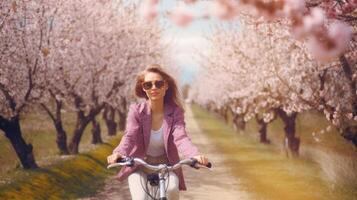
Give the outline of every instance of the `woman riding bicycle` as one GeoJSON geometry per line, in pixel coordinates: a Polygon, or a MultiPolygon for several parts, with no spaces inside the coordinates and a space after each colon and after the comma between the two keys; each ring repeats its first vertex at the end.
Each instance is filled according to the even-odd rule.
{"type": "MultiPolygon", "coordinates": [[[[146,98],[144,102],[130,105],[126,125],[125,133],[119,145],[113,150],[113,154],[107,158],[109,164],[115,163],[119,159],[123,157],[137,157],[145,159],[149,164],[158,164],[163,163],[173,165],[179,162],[179,151],[186,158],[196,158],[201,165],[207,165],[208,159],[199,153],[197,148],[193,145],[190,139],[186,134],[184,118],[184,110],[180,101],[177,86],[175,80],[158,65],[154,64],[149,66],[137,75],[135,89],[135,95],[140,98],[146,98]]],[[[128,178],[130,192],[133,200],[142,200],[147,199],[147,195],[144,189],[141,185],[143,178],[145,181],[149,172],[137,166],[131,167],[124,166],[118,174],[118,180],[121,181],[128,178]]],[[[182,169],[181,168],[169,173],[169,184],[167,189],[168,199],[179,199],[179,190],[186,190],[182,169]]]]}

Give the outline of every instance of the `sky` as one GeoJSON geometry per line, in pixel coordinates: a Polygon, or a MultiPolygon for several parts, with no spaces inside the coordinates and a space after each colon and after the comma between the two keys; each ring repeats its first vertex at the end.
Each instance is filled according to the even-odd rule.
{"type": "MultiPolygon", "coordinates": [[[[181,77],[179,77],[179,81],[180,85],[192,83],[198,74],[204,67],[197,61],[199,53],[204,53],[210,51],[210,43],[206,38],[213,34],[212,28],[214,24],[221,24],[225,25],[226,23],[220,20],[214,19],[199,19],[195,20],[189,25],[185,27],[179,27],[177,26],[167,18],[166,12],[171,10],[180,4],[185,5],[184,0],[159,0],[159,18],[158,16],[159,24],[163,28],[162,43],[169,43],[172,51],[170,53],[173,60],[182,72],[181,77]]],[[[209,8],[211,0],[200,0],[192,5],[187,6],[188,9],[192,11],[194,15],[202,16],[209,8]]],[[[142,2],[142,0],[135,0],[136,4],[142,2]]],[[[134,0],[128,0],[131,4],[134,0]]]]}
{"type": "MultiPolygon", "coordinates": [[[[180,84],[190,84],[194,79],[201,67],[199,63],[193,56],[197,56],[197,51],[201,52],[209,49],[209,42],[205,37],[210,35],[212,32],[211,28],[212,20],[195,20],[189,25],[185,27],[179,27],[174,24],[165,17],[161,15],[159,21],[160,19],[160,24],[164,27],[168,27],[164,32],[162,40],[165,41],[170,41],[173,47],[172,57],[173,57],[175,63],[182,69],[182,73],[180,79],[180,84]]],[[[159,6],[159,12],[163,13],[172,9],[178,4],[185,4],[179,0],[161,0],[159,6]]],[[[189,7],[194,14],[201,15],[202,11],[206,10],[207,2],[209,1],[199,1],[194,5],[189,7]]]]}

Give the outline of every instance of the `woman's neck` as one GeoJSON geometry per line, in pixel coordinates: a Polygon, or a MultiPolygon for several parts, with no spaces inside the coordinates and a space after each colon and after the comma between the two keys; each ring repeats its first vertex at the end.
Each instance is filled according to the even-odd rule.
{"type": "Polygon", "coordinates": [[[164,112],[164,103],[163,98],[162,100],[158,100],[154,101],[149,100],[149,104],[153,114],[159,114],[164,112]]]}

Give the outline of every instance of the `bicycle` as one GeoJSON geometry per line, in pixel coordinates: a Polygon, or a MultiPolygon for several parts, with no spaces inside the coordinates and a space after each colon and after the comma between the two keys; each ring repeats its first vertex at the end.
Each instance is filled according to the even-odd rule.
{"type": "MultiPolygon", "coordinates": [[[[139,158],[130,157],[126,157],[117,161],[116,163],[108,165],[107,168],[108,169],[115,167],[122,166],[127,166],[131,167],[135,165],[141,165],[147,168],[148,169],[153,170],[157,176],[148,177],[148,182],[150,182],[150,185],[159,187],[159,199],[156,199],[156,195],[152,195],[147,191],[143,188],[146,193],[154,200],[167,200],[166,190],[165,188],[166,180],[165,176],[170,173],[169,172],[179,168],[183,165],[187,165],[196,169],[203,168],[201,167],[209,169],[212,167],[212,163],[208,163],[207,166],[199,165],[197,159],[193,158],[187,159],[182,160],[172,166],[166,164],[152,165],[139,158]]],[[[144,187],[143,184],[142,187],[144,187]]]]}

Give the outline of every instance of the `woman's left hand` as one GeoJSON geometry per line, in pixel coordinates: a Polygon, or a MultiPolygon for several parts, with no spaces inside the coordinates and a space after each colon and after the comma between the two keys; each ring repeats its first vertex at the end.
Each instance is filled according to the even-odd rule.
{"type": "Polygon", "coordinates": [[[199,164],[204,165],[206,166],[208,163],[209,162],[207,158],[203,155],[198,155],[193,157],[193,158],[197,159],[199,164]]]}

